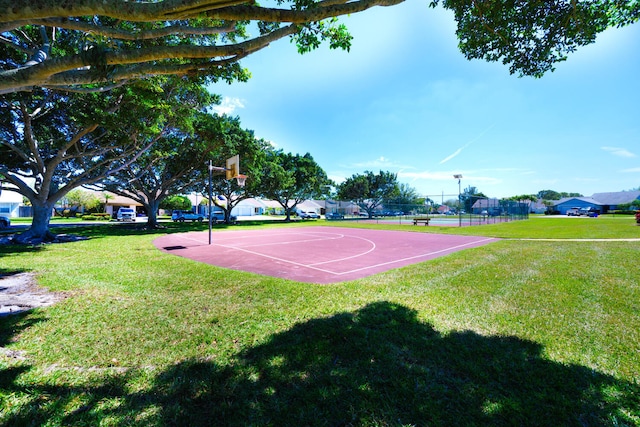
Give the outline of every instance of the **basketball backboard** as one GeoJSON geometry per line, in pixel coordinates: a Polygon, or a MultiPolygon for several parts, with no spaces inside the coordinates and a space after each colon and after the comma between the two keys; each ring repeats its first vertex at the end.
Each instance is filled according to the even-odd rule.
{"type": "Polygon", "coordinates": [[[239,162],[239,155],[236,155],[226,160],[226,179],[229,180],[236,178],[240,173],[239,162]]]}

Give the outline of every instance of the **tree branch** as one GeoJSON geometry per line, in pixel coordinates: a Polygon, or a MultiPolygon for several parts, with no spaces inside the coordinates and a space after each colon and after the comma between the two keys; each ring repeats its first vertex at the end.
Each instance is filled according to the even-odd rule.
{"type": "Polygon", "coordinates": [[[399,4],[406,0],[357,0],[357,1],[345,3],[339,3],[332,1],[317,4],[310,8],[301,10],[295,10],[271,8],[266,8],[250,5],[233,6],[220,9],[214,9],[206,13],[209,18],[241,21],[244,20],[258,20],[268,22],[285,22],[301,24],[324,20],[325,19],[364,11],[375,6],[391,6],[399,4]]]}
{"type": "Polygon", "coordinates": [[[8,22],[0,26],[0,32],[7,32],[26,25],[38,25],[78,31],[88,34],[100,35],[106,37],[118,40],[138,41],[156,39],[168,36],[177,35],[210,35],[234,32],[235,28],[236,22],[232,21],[222,26],[210,27],[194,27],[187,25],[170,25],[160,28],[149,30],[131,31],[115,28],[106,27],[102,25],[96,25],[67,18],[50,18],[37,20],[8,22]]]}
{"type": "MultiPolygon", "coordinates": [[[[233,62],[268,45],[272,42],[296,32],[298,28],[292,24],[257,38],[232,45],[214,46],[202,46],[186,45],[153,47],[145,49],[135,49],[117,52],[105,52],[104,59],[108,66],[148,63],[155,61],[184,58],[197,59],[221,57],[234,57],[233,62]]],[[[51,59],[38,65],[0,72],[0,94],[15,92],[15,87],[52,86],[67,86],[77,84],[85,84],[106,82],[114,80],[109,76],[99,79],[88,70],[80,70],[90,65],[82,55],[72,55],[70,56],[51,59]]],[[[182,67],[171,64],[167,67],[182,69],[185,73],[191,70],[197,70],[201,68],[199,64],[181,65],[182,67]]],[[[146,72],[153,75],[158,64],[149,64],[146,72]]],[[[131,74],[125,72],[127,79],[134,75],[140,75],[140,70],[131,74]]],[[[160,63],[159,74],[168,73],[163,71],[160,63]]],[[[122,75],[119,80],[126,78],[122,75]]],[[[211,65],[205,67],[210,69],[211,65]]]]}

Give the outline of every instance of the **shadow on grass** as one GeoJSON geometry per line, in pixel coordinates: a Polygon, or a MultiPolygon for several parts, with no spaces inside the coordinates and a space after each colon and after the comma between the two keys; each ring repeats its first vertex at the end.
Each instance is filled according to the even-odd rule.
{"type": "MultiPolygon", "coordinates": [[[[49,230],[56,235],[66,235],[92,239],[104,237],[119,236],[146,235],[161,235],[177,233],[183,233],[195,231],[208,231],[208,223],[188,222],[181,223],[175,222],[161,222],[158,227],[152,228],[148,227],[146,223],[98,223],[58,224],[52,223],[49,230]]],[[[213,225],[212,230],[232,229],[239,227],[255,227],[280,224],[290,225],[295,223],[276,220],[248,220],[232,224],[217,223],[213,225]]],[[[33,248],[33,245],[29,245],[7,244],[8,245],[0,245],[0,257],[4,246],[6,252],[14,252],[28,250],[25,248],[33,248]]],[[[13,233],[4,233],[6,237],[14,234],[20,234],[28,229],[17,230],[13,233]]]]}
{"type": "Polygon", "coordinates": [[[34,253],[42,251],[43,248],[40,246],[27,245],[9,244],[0,244],[0,258],[10,255],[14,254],[25,253],[34,253]]]}
{"type": "Polygon", "coordinates": [[[185,361],[155,375],[144,391],[129,391],[144,372],[133,370],[108,376],[99,383],[80,387],[34,384],[26,386],[3,383],[4,393],[30,393],[34,403],[23,407],[4,420],[7,425],[41,424],[53,420],[62,425],[95,425],[107,419],[118,425],[291,425],[337,426],[348,425],[500,425],[583,426],[634,423],[631,417],[639,417],[639,386],[580,366],[559,364],[543,358],[541,345],[513,337],[482,336],[472,332],[456,332],[444,335],[416,318],[416,313],[405,307],[381,301],[356,311],[302,323],[237,356],[235,363],[222,367],[213,362],[185,361]],[[86,403],[72,412],[63,412],[75,399],[86,403]],[[47,395],[47,405],[39,405],[38,395],[47,395]]]}

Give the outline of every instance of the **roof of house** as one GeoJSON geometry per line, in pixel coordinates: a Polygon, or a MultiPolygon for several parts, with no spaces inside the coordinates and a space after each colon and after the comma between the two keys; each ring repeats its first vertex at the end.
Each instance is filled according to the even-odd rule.
{"type": "Polygon", "coordinates": [[[268,207],[266,201],[254,198],[247,198],[242,200],[237,203],[237,206],[244,205],[248,205],[261,208],[268,207]]]}
{"type": "Polygon", "coordinates": [[[314,210],[324,207],[312,200],[305,200],[297,205],[297,207],[301,209],[314,210]]]}
{"type": "Polygon", "coordinates": [[[341,208],[358,208],[357,204],[350,201],[343,201],[328,199],[323,201],[319,200],[315,200],[313,201],[328,209],[341,208]]]}
{"type": "Polygon", "coordinates": [[[472,208],[477,208],[475,209],[482,208],[491,207],[495,207],[499,206],[499,202],[497,198],[492,198],[488,199],[486,198],[484,199],[480,199],[475,202],[472,206],[472,208]]]}
{"type": "Polygon", "coordinates": [[[601,204],[614,205],[624,204],[633,202],[635,200],[640,199],[640,191],[623,191],[621,192],[615,192],[595,193],[591,196],[593,199],[598,200],[601,204]]]}
{"type": "Polygon", "coordinates": [[[588,203],[602,206],[605,205],[616,205],[630,203],[640,198],[640,191],[625,191],[621,192],[615,192],[595,193],[590,197],[571,197],[563,198],[555,202],[554,206],[560,205],[572,200],[579,200],[588,203]]]}
{"type": "Polygon", "coordinates": [[[554,202],[554,206],[556,206],[567,203],[568,202],[574,200],[579,200],[584,202],[587,203],[595,205],[604,205],[601,202],[591,197],[566,197],[561,199],[554,202]]]}
{"type": "Polygon", "coordinates": [[[83,191],[92,192],[99,200],[104,201],[105,199],[104,194],[108,194],[109,200],[104,204],[114,206],[142,206],[142,204],[135,200],[131,198],[123,196],[107,191],[95,191],[97,190],[83,188],[83,191]]]}

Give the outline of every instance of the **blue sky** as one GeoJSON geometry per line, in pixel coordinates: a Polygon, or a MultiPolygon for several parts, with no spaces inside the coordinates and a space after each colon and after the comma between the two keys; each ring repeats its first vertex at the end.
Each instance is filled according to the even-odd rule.
{"type": "Polygon", "coordinates": [[[354,37],[351,53],[323,48],[301,56],[288,40],[282,40],[242,61],[253,75],[249,83],[217,84],[210,87],[225,98],[218,111],[240,117],[243,126],[287,152],[304,154],[308,151],[331,178],[338,182],[367,170],[397,172],[399,182],[408,184],[424,195],[457,194],[458,184],[452,174],[463,174],[462,188],[472,185],[490,197],[506,197],[549,189],[590,195],[599,192],[629,190],[640,185],[640,24],[601,33],[595,44],[582,48],[541,79],[521,78],[509,74],[507,66],[477,60],[467,61],[457,48],[453,15],[441,8],[429,9],[426,1],[411,0],[391,8],[379,8],[342,18],[354,37]]]}

